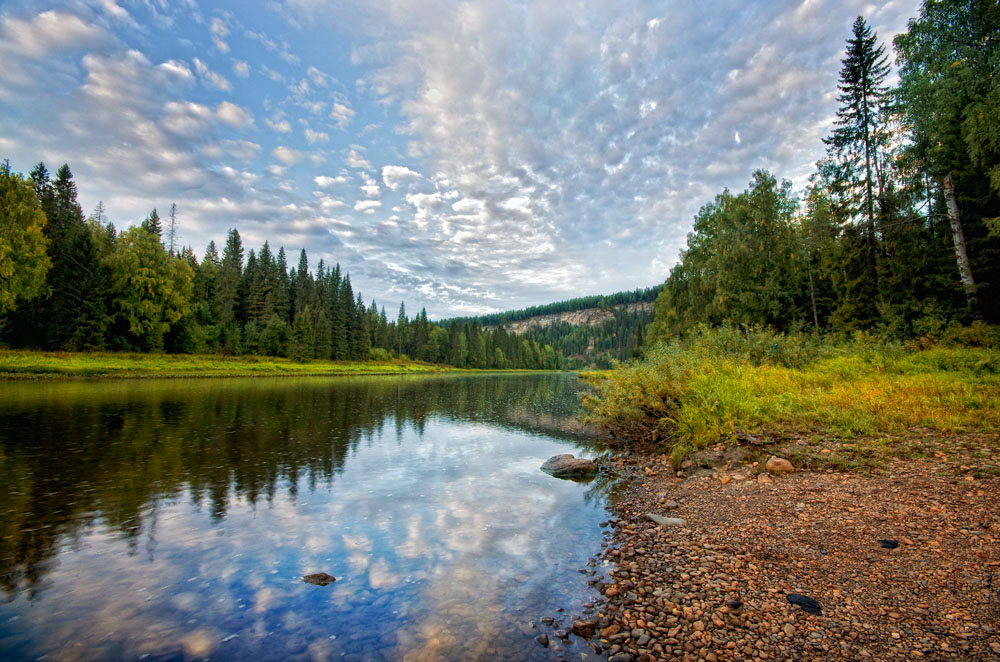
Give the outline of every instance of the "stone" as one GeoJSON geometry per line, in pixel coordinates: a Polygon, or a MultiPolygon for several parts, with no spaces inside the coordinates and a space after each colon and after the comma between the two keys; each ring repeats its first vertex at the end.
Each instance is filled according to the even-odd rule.
{"type": "Polygon", "coordinates": [[[335,577],[324,572],[320,572],[303,576],[303,582],[319,586],[325,586],[336,581],[335,577]]]}
{"type": "Polygon", "coordinates": [[[727,475],[724,474],[719,477],[719,482],[723,485],[730,483],[732,479],[731,476],[727,475]]]}
{"type": "Polygon", "coordinates": [[[589,638],[593,636],[596,628],[597,622],[577,620],[573,624],[572,629],[573,633],[584,638],[589,638]]]}
{"type": "Polygon", "coordinates": [[[799,606],[808,613],[818,615],[821,613],[821,606],[816,600],[810,597],[798,594],[788,594],[787,599],[790,603],[799,606]]]}
{"type": "Polygon", "coordinates": [[[600,630],[600,634],[601,638],[607,638],[612,636],[618,633],[622,629],[618,623],[614,623],[600,630]]]}
{"type": "Polygon", "coordinates": [[[549,644],[549,639],[547,634],[543,633],[534,638],[534,639],[538,644],[544,648],[548,648],[549,644]]]}
{"type": "Polygon", "coordinates": [[[629,653],[623,652],[619,652],[612,656],[609,660],[609,662],[632,662],[633,658],[629,653]]]}
{"type": "Polygon", "coordinates": [[[775,456],[771,456],[765,464],[765,468],[768,472],[776,474],[782,474],[793,473],[795,470],[794,466],[786,459],[775,456]]]}
{"type": "Polygon", "coordinates": [[[882,548],[889,549],[895,549],[899,546],[899,542],[897,540],[889,539],[880,539],[878,541],[882,548]]]}
{"type": "Polygon", "coordinates": [[[581,458],[577,458],[570,454],[561,454],[552,457],[541,466],[541,470],[555,477],[578,477],[589,476],[597,473],[598,469],[592,460],[581,458]]]}
{"type": "Polygon", "coordinates": [[[660,526],[685,526],[687,521],[681,518],[667,517],[653,513],[646,513],[645,517],[660,526]]]}
{"type": "Polygon", "coordinates": [[[679,508],[680,504],[675,501],[671,500],[663,503],[663,508],[669,510],[673,510],[679,508]]]}

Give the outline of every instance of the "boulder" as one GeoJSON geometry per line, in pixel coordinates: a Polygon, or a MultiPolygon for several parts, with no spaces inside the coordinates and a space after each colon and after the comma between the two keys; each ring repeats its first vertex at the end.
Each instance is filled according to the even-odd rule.
{"type": "Polygon", "coordinates": [[[570,454],[561,454],[553,457],[548,460],[541,466],[541,470],[555,477],[574,477],[589,476],[597,473],[598,469],[594,462],[588,459],[582,458],[576,458],[570,454]]]}
{"type": "Polygon", "coordinates": [[[768,472],[776,474],[793,473],[795,470],[794,466],[788,460],[775,456],[771,456],[765,464],[765,468],[768,472]]]}

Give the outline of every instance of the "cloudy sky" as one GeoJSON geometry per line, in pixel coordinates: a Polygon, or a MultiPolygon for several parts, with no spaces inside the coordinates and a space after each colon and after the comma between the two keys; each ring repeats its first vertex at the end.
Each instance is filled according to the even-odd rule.
{"type": "Polygon", "coordinates": [[[404,299],[411,312],[424,305],[432,317],[503,310],[579,296],[650,286],[662,281],[681,250],[697,209],[725,187],[743,190],[755,168],[764,167],[801,187],[824,148],[820,139],[831,131],[840,61],[853,19],[862,13],[886,42],[918,11],[919,1],[802,0],[682,2],[499,0],[466,3],[449,0],[285,0],[214,2],[198,0],[3,0],[0,7],[0,155],[24,173],[42,159],[52,171],[67,161],[75,174],[85,212],[101,201],[118,227],[139,222],[152,209],[177,205],[180,241],[201,255],[208,241],[237,226],[247,248],[284,245],[293,265],[304,246],[312,261],[340,262],[351,274],[355,289],[393,310],[404,299]]]}

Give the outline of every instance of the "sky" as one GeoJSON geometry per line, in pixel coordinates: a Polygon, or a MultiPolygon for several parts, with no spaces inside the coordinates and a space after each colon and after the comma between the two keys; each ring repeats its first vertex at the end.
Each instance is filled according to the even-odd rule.
{"type": "Polygon", "coordinates": [[[576,297],[652,286],[663,281],[683,248],[697,210],[725,188],[743,191],[755,169],[765,168],[803,189],[833,127],[840,63],[854,18],[863,14],[886,45],[919,11],[919,0],[825,0],[680,2],[509,0],[458,2],[447,0],[276,0],[220,2],[193,0],[0,0],[0,157],[25,174],[41,159],[52,173],[64,162],[71,166],[87,214],[102,201],[108,218],[120,228],[140,222],[155,206],[161,216],[176,202],[179,242],[201,256],[209,239],[221,246],[230,228],[238,228],[246,250],[284,245],[291,267],[305,247],[311,265],[340,263],[350,274],[355,291],[393,311],[404,300],[411,314],[425,306],[431,319],[499,311],[576,297]]]}

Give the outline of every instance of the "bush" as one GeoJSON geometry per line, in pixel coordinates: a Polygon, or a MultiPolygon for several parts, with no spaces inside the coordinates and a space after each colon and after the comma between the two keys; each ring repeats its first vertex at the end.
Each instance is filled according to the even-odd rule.
{"type": "Polygon", "coordinates": [[[383,362],[390,361],[394,358],[392,352],[386,349],[373,347],[369,351],[369,360],[383,362]]]}

